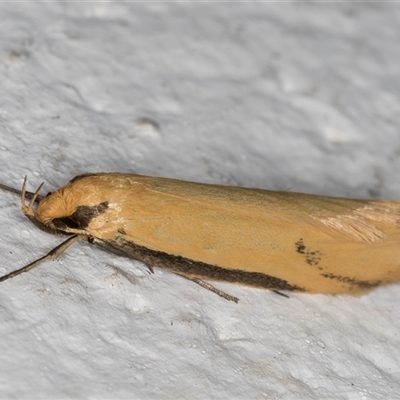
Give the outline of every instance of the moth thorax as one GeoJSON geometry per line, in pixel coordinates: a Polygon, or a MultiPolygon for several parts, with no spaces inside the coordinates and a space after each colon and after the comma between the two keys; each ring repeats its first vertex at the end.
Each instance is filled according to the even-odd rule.
{"type": "Polygon", "coordinates": [[[39,221],[43,223],[43,224],[47,224],[56,218],[64,217],[72,214],[75,208],[72,204],[68,204],[64,196],[62,196],[58,191],[49,195],[41,200],[37,208],[36,215],[39,221]]]}

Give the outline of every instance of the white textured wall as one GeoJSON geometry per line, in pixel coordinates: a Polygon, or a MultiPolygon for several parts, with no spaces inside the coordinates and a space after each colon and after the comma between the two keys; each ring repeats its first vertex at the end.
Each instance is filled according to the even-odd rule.
{"type": "MultiPolygon", "coordinates": [[[[208,182],[367,198],[400,197],[400,140],[399,129],[400,107],[400,6],[388,3],[196,3],[4,3],[0,5],[0,143],[1,181],[19,188],[26,173],[32,190],[44,180],[44,193],[57,188],[79,173],[91,171],[123,171],[208,182]]],[[[142,264],[107,254],[90,245],[76,244],[63,257],[0,285],[0,397],[4,399],[90,398],[95,399],[233,399],[390,399],[399,398],[400,388],[400,285],[380,288],[361,298],[293,294],[289,300],[270,292],[225,284],[217,286],[240,299],[239,304],[232,304],[191,283],[159,269],[151,276],[142,264]]],[[[0,192],[0,274],[22,267],[59,243],[60,239],[39,231],[20,213],[18,196],[0,192]]]]}

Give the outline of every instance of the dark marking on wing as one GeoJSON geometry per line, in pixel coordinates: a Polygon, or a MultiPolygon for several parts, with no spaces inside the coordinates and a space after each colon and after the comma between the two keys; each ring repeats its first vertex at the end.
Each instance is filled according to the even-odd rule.
{"type": "Polygon", "coordinates": [[[295,243],[296,247],[296,251],[301,254],[305,254],[306,247],[303,242],[303,238],[301,238],[296,242],[295,243]]]}
{"type": "Polygon", "coordinates": [[[117,232],[123,235],[126,235],[126,231],[122,228],[118,228],[120,229],[117,229],[117,232]]]}
{"type": "MultiPolygon", "coordinates": [[[[306,255],[305,256],[306,263],[312,266],[317,266],[321,260],[322,256],[321,252],[317,250],[315,251],[311,251],[304,243],[304,242],[303,238],[300,238],[296,243],[295,241],[296,251],[300,254],[306,255]]],[[[319,267],[319,269],[323,269],[321,268],[319,267]]]]}
{"type": "Polygon", "coordinates": [[[381,284],[382,282],[378,280],[376,281],[364,281],[344,276],[332,274],[333,273],[328,273],[330,274],[322,274],[320,275],[329,279],[333,279],[338,281],[344,283],[354,286],[356,286],[359,288],[368,289],[372,288],[381,284]]]}
{"type": "Polygon", "coordinates": [[[52,222],[55,227],[62,230],[66,228],[66,227],[74,229],[84,229],[88,226],[92,219],[105,212],[109,208],[109,203],[106,201],[94,206],[78,206],[74,213],[69,216],[58,218],[53,219],[52,222]]]}
{"type": "Polygon", "coordinates": [[[183,257],[149,249],[131,242],[124,240],[121,236],[117,236],[114,241],[102,241],[95,237],[95,243],[111,252],[143,262],[152,270],[153,265],[158,267],[191,277],[202,278],[220,281],[245,284],[252,286],[265,288],[275,290],[283,290],[304,292],[305,288],[290,284],[288,281],[272,276],[257,272],[252,272],[235,269],[229,269],[188,259],[183,257]]]}

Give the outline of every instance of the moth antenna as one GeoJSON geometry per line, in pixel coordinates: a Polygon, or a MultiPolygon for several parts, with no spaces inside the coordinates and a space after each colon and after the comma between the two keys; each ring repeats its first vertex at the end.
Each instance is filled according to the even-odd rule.
{"type": "Polygon", "coordinates": [[[51,259],[55,259],[61,255],[64,251],[74,243],[79,240],[84,240],[85,236],[83,235],[73,235],[65,241],[60,244],[54,248],[46,255],[38,259],[18,270],[11,272],[8,274],[0,277],[0,283],[6,280],[14,277],[23,273],[27,272],[38,265],[47,260],[51,259]]]}
{"type": "MultiPolygon", "coordinates": [[[[0,189],[14,193],[20,195],[22,195],[22,191],[19,189],[14,188],[4,184],[0,183],[0,189]]],[[[27,191],[25,193],[26,198],[31,199],[33,198],[35,193],[27,191]]],[[[45,197],[41,195],[37,195],[35,202],[39,202],[45,197]]]]}

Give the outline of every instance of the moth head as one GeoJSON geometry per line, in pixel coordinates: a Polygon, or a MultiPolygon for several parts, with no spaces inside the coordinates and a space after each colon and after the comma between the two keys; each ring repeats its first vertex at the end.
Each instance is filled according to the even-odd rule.
{"type": "MultiPolygon", "coordinates": [[[[98,198],[94,200],[89,198],[88,194],[90,191],[86,185],[77,185],[72,182],[52,193],[49,193],[45,198],[38,195],[43,183],[33,195],[28,207],[25,203],[25,193],[26,179],[22,191],[22,211],[35,225],[41,229],[54,234],[76,234],[89,235],[87,229],[92,221],[108,210],[109,206],[109,201],[101,201],[97,202],[98,198]],[[32,209],[35,201],[39,203],[36,210],[32,209]],[[41,198],[38,202],[38,196],[41,198]]],[[[101,224],[105,221],[101,219],[96,222],[101,224]]]]}
{"type": "Polygon", "coordinates": [[[43,185],[43,183],[41,184],[32,197],[28,205],[26,205],[25,194],[26,196],[26,178],[25,178],[22,190],[21,209],[24,215],[25,215],[40,229],[53,234],[70,234],[75,233],[76,228],[79,228],[76,223],[69,221],[70,216],[75,212],[76,206],[69,196],[64,193],[64,187],[44,197],[40,196],[39,192],[43,185]],[[33,206],[35,202],[39,202],[36,210],[34,210],[33,206]]]}

